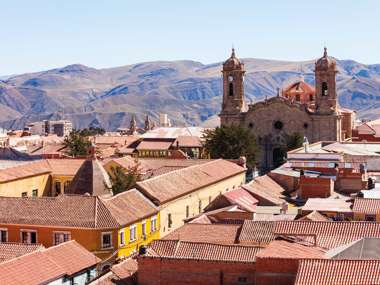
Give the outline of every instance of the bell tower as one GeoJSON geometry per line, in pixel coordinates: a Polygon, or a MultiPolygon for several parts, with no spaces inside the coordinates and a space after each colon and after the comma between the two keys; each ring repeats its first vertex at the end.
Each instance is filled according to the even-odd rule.
{"type": "Polygon", "coordinates": [[[336,76],[337,72],[336,65],[336,61],[332,58],[328,56],[327,52],[327,48],[325,46],[324,50],[324,54],[315,64],[315,73],[316,95],[316,112],[321,115],[336,114],[338,106],[337,100],[336,81],[336,76]]]}
{"type": "Polygon", "coordinates": [[[222,74],[223,76],[223,97],[222,110],[220,116],[222,125],[226,123],[227,124],[235,117],[239,115],[241,112],[245,112],[247,109],[244,97],[244,82],[243,80],[245,72],[244,68],[244,64],[236,57],[234,47],[233,49],[230,58],[226,60],[223,64],[222,74]]]}

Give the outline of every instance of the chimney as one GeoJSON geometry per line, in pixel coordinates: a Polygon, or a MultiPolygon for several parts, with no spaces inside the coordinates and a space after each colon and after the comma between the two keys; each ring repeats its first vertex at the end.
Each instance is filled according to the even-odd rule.
{"type": "Polygon", "coordinates": [[[92,142],[90,148],[89,146],[88,154],[88,158],[92,159],[96,159],[96,145],[93,143],[92,142]]]}
{"type": "Polygon", "coordinates": [[[241,156],[238,161],[238,165],[239,165],[244,168],[247,168],[246,162],[247,160],[245,156],[241,156]]]}
{"type": "Polygon", "coordinates": [[[306,136],[304,136],[303,142],[304,152],[307,153],[309,152],[309,144],[308,140],[306,136]]]}
{"type": "Polygon", "coordinates": [[[286,214],[288,210],[288,204],[287,202],[283,202],[281,206],[281,208],[280,213],[282,214],[286,214]]]}

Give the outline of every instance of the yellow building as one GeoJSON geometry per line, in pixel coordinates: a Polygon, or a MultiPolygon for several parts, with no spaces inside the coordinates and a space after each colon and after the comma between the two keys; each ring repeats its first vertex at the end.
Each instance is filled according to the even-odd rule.
{"type": "Polygon", "coordinates": [[[64,192],[70,182],[84,161],[83,159],[48,159],[44,160],[39,160],[0,170],[0,196],[13,197],[53,196],[64,192]]]}
{"type": "Polygon", "coordinates": [[[157,207],[141,193],[135,189],[132,189],[116,195],[110,198],[102,198],[102,201],[120,226],[118,232],[118,257],[121,258],[129,256],[133,253],[138,252],[141,246],[150,244],[149,243],[153,240],[160,238],[160,215],[157,207]]]}
{"type": "Polygon", "coordinates": [[[214,198],[220,194],[236,188],[245,183],[245,168],[241,167],[236,164],[225,160],[220,159],[207,162],[203,164],[191,166],[183,169],[177,170],[155,177],[137,183],[137,188],[160,208],[160,220],[161,226],[160,233],[161,237],[184,224],[184,219],[194,216],[200,213],[214,198]]]}

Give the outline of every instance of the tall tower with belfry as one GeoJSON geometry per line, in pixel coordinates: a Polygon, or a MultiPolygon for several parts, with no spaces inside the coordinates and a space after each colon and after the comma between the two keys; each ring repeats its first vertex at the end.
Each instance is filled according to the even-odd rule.
{"type": "Polygon", "coordinates": [[[222,109],[220,115],[222,125],[235,124],[233,123],[240,124],[240,114],[247,111],[247,106],[244,97],[244,75],[245,73],[244,64],[236,57],[234,48],[232,48],[231,56],[223,64],[222,74],[223,90],[223,98],[222,109]]]}

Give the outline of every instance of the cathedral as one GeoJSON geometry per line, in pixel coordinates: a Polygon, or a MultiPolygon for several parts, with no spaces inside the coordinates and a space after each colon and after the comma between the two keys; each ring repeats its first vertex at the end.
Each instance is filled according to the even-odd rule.
{"type": "Polygon", "coordinates": [[[296,133],[307,138],[310,143],[321,141],[343,141],[351,138],[355,117],[355,111],[341,108],[338,103],[336,84],[336,76],[337,72],[336,61],[329,56],[325,47],[323,56],[315,62],[315,87],[311,86],[302,80],[293,83],[275,96],[253,104],[246,104],[244,90],[244,63],[237,59],[234,48],[230,57],[224,62],[222,71],[223,77],[223,101],[220,115],[221,125],[240,125],[252,130],[261,149],[258,167],[262,170],[268,170],[278,166],[282,162],[285,155],[284,147],[287,143],[287,139],[296,133]]]}

